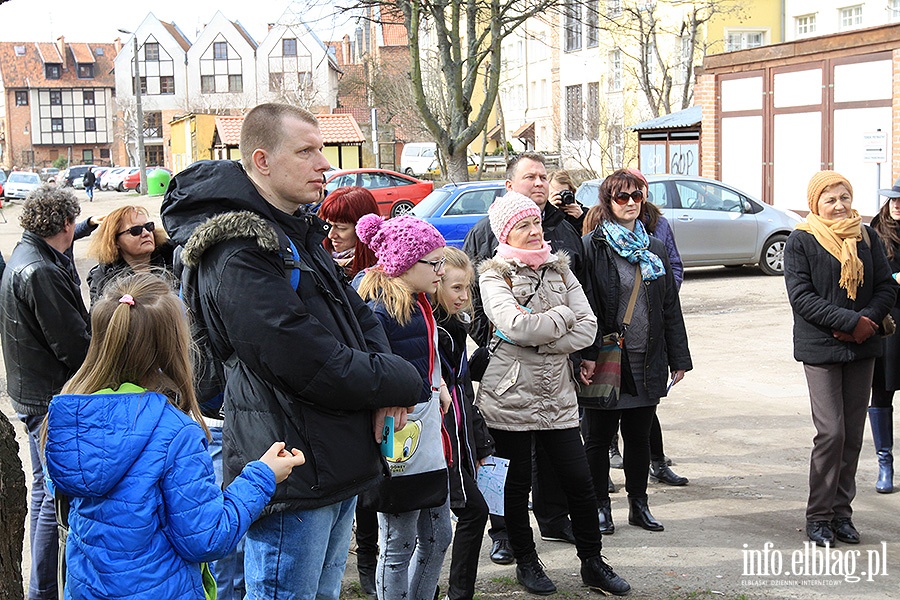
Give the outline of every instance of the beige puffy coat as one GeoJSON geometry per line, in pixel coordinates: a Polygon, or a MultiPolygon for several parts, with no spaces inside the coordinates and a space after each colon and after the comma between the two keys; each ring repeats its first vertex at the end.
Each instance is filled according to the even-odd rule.
{"type": "MultiPolygon", "coordinates": [[[[570,269],[568,258],[563,252],[551,255],[545,264],[536,271],[517,260],[496,256],[481,263],[479,284],[485,313],[495,327],[514,343],[501,342],[493,352],[476,397],[476,403],[489,427],[502,430],[517,431],[559,429],[579,427],[574,371],[568,355],[590,345],[595,338],[597,322],[580,284],[570,269]],[[527,306],[532,312],[521,309],[522,305],[534,293],[527,306]]],[[[491,341],[492,349],[497,343],[496,335],[491,341]]]]}

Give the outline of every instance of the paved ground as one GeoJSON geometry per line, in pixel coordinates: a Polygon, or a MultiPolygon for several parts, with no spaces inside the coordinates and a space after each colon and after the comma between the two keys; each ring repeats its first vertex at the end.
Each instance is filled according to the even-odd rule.
{"type": "MultiPolygon", "coordinates": [[[[676,462],[675,470],[692,481],[683,489],[650,484],[650,505],[654,515],[665,524],[666,532],[652,533],[627,525],[627,502],[622,491],[612,497],[617,533],[604,539],[604,554],[620,574],[631,582],[635,598],[900,598],[900,494],[882,495],[874,493],[876,466],[868,427],[859,472],[854,519],[864,538],[859,546],[839,545],[829,558],[830,573],[851,571],[849,576],[820,574],[821,556],[805,558],[803,532],[809,453],[813,434],[803,371],[791,356],[791,318],[782,279],[763,275],[750,267],[735,269],[689,269],[681,294],[695,368],[660,406],[667,452],[676,462]],[[765,563],[780,568],[781,575],[763,575],[746,567],[751,551],[760,557],[769,543],[765,563]],[[809,575],[793,575],[788,572],[806,565],[809,575]],[[885,574],[871,574],[877,563],[885,574]]],[[[558,597],[575,599],[596,596],[581,585],[573,546],[538,541],[538,552],[559,589],[558,597]]],[[[527,597],[515,580],[514,567],[493,565],[486,557],[489,544],[485,541],[477,594],[481,599],[527,597]]],[[[85,202],[83,214],[102,214],[126,202],[144,204],[152,213],[158,208],[160,198],[139,198],[134,194],[100,193],[93,204],[85,202]]],[[[0,223],[0,250],[7,257],[21,234],[16,221],[20,203],[3,209],[9,223],[0,223]]],[[[348,562],[344,598],[358,598],[354,556],[348,562]]],[[[87,241],[76,242],[77,267],[84,278],[93,263],[84,257],[87,241]]],[[[12,415],[7,398],[0,401],[6,416],[12,415]]],[[[624,483],[622,471],[612,472],[618,486],[624,483]]],[[[446,588],[447,564],[441,586],[446,588]]],[[[21,453],[27,469],[27,453],[21,453]]]]}

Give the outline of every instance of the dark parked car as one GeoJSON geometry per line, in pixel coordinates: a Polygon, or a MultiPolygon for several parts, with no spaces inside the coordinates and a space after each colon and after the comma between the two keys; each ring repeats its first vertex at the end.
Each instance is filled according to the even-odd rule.
{"type": "Polygon", "coordinates": [[[63,187],[74,187],[79,188],[83,187],[83,177],[88,168],[92,167],[96,167],[96,165],[79,165],[69,167],[64,171],[62,175],[57,178],[57,180],[63,187]]]}
{"type": "Polygon", "coordinates": [[[468,232],[479,220],[486,216],[488,208],[495,198],[506,194],[505,181],[489,181],[448,184],[430,193],[410,213],[432,224],[442,234],[448,245],[461,248],[468,232]]]}

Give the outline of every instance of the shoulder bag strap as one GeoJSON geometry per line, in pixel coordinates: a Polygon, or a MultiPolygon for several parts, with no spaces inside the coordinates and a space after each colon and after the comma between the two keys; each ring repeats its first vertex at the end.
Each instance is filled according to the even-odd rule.
{"type": "Polygon", "coordinates": [[[634,284],[626,311],[623,320],[623,332],[631,322],[637,299],[641,283],[642,283],[642,277],[639,263],[636,263],[635,276],[634,284]]]}

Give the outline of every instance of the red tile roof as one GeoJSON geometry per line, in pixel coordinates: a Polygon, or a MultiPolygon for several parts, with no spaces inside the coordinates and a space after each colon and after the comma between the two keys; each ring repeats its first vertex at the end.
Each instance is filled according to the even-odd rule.
{"type": "Polygon", "coordinates": [[[75,62],[81,64],[92,64],[95,62],[92,50],[88,44],[84,43],[73,43],[68,45],[72,52],[75,62]]]}
{"type": "Polygon", "coordinates": [[[229,146],[238,146],[240,142],[240,136],[244,117],[240,116],[239,117],[217,116],[215,119],[216,127],[219,138],[224,145],[229,146]]]}
{"type": "Polygon", "coordinates": [[[113,72],[116,49],[114,44],[78,44],[79,49],[73,49],[76,44],[66,44],[66,56],[64,61],[60,56],[55,44],[39,42],[0,42],[0,76],[6,88],[95,88],[100,87],[115,88],[115,80],[113,72]],[[76,62],[94,62],[94,79],[78,79],[76,62]],[[60,79],[52,80],[45,77],[44,62],[64,64],[60,79]],[[92,61],[87,61],[83,53],[89,50],[92,54],[92,61]],[[24,47],[24,53],[20,56],[15,53],[15,47],[24,47]]]}
{"type": "Polygon", "coordinates": [[[324,143],[361,143],[366,141],[360,129],[355,118],[350,114],[321,114],[317,116],[324,143]]]}
{"type": "Polygon", "coordinates": [[[161,22],[163,26],[179,44],[186,53],[190,48],[191,44],[173,21],[173,23],[161,22]]]}
{"type": "Polygon", "coordinates": [[[352,115],[357,122],[358,123],[368,124],[371,117],[370,109],[364,106],[352,106],[338,107],[334,109],[334,114],[345,114],[352,115]]]}

